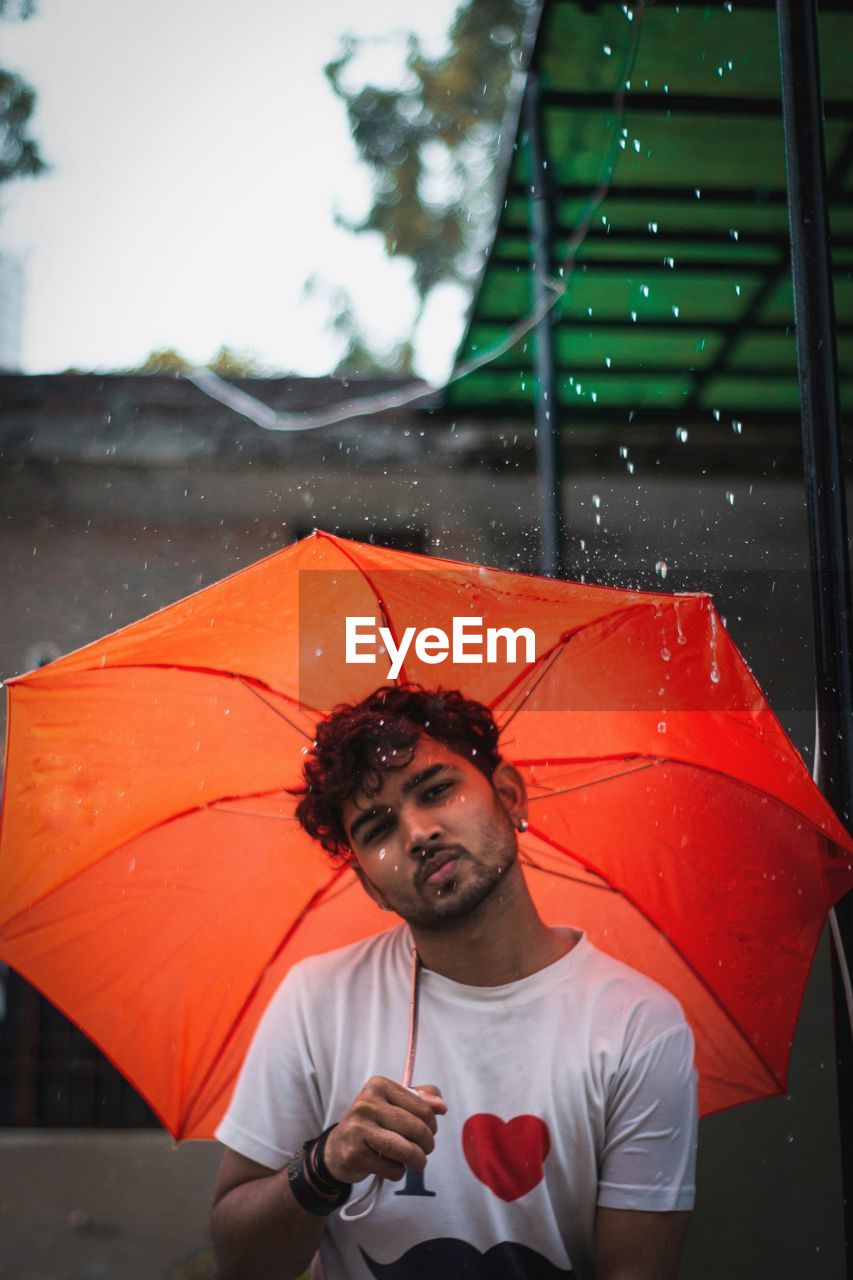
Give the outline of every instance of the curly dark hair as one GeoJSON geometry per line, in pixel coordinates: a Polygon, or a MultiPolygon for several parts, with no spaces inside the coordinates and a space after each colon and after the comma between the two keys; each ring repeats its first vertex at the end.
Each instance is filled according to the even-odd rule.
{"type": "Polygon", "coordinates": [[[341,817],[342,804],[362,789],[369,796],[380,791],[385,773],[404,768],[410,763],[420,737],[429,736],[469,760],[489,779],[502,758],[497,748],[498,729],[488,707],[464,696],[457,690],[429,690],[410,685],[401,687],[381,686],[358,704],[340,704],[317,727],[315,741],[303,764],[305,785],[292,793],[301,797],[295,811],[299,823],[336,860],[352,860],[352,854],[341,817]]]}

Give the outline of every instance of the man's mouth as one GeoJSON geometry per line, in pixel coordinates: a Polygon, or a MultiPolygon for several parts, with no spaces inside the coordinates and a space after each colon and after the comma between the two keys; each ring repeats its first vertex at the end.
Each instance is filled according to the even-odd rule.
{"type": "Polygon", "coordinates": [[[449,849],[433,853],[429,860],[419,872],[418,880],[421,885],[428,885],[432,887],[440,887],[454,878],[460,858],[460,853],[449,849]]]}
{"type": "Polygon", "coordinates": [[[426,884],[434,886],[441,886],[454,877],[456,870],[458,859],[454,856],[452,856],[445,861],[440,862],[426,877],[426,884]]]}

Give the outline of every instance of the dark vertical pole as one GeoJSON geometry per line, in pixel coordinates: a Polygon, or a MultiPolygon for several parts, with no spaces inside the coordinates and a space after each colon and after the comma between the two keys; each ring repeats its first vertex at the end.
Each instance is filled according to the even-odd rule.
{"type": "MultiPolygon", "coordinates": [[[[555,374],[553,314],[550,310],[537,324],[534,332],[536,377],[538,388],[535,404],[535,416],[540,504],[540,570],[545,576],[559,577],[563,575],[563,530],[559,409],[555,374]]],[[[554,296],[549,286],[552,268],[552,225],[547,157],[545,148],[538,74],[534,66],[529,70],[523,108],[529,166],[528,204],[532,257],[532,282],[533,304],[537,310],[554,296]]]]}
{"type": "MultiPolygon", "coordinates": [[[[853,668],[851,634],[851,597],[830,249],[816,12],[814,0],[777,0],[789,216],[805,479],[812,574],[821,785],[832,805],[849,826],[853,817],[853,668]]],[[[849,1262],[853,1263],[853,1045],[837,967],[834,971],[839,1105],[845,1229],[849,1262]]],[[[853,957],[853,895],[849,894],[836,908],[846,956],[853,957]]]]}

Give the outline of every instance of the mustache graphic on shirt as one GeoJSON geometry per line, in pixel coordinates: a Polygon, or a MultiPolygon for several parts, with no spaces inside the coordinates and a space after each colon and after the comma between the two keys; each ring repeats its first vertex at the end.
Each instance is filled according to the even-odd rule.
{"type": "Polygon", "coordinates": [[[467,1242],[454,1238],[440,1238],[416,1244],[397,1260],[386,1264],[377,1263],[361,1248],[362,1255],[375,1280],[436,1280],[437,1276],[451,1277],[455,1280],[572,1280],[575,1274],[573,1270],[566,1271],[558,1267],[536,1251],[518,1243],[502,1242],[482,1253],[467,1242]]]}

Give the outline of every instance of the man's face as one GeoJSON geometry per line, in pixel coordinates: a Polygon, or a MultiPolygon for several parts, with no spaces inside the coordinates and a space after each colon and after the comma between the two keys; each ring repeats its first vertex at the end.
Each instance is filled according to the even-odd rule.
{"type": "MultiPolygon", "coordinates": [[[[423,735],[419,740],[409,765],[385,774],[380,792],[370,797],[360,793],[343,805],[342,819],[367,890],[416,928],[438,929],[473,912],[493,893],[517,857],[516,834],[508,812],[491,782],[471,763],[437,741],[423,735]]],[[[502,765],[499,770],[521,781],[511,766],[502,765]]]]}

